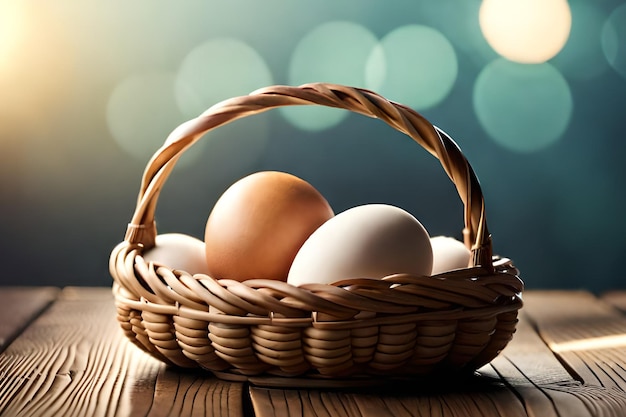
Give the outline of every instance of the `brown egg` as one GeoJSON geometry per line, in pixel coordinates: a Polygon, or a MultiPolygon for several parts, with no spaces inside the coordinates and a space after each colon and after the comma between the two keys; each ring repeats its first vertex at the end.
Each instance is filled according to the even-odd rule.
{"type": "Polygon", "coordinates": [[[228,188],[216,203],[207,221],[205,232],[205,240],[207,263],[210,275],[215,278],[228,278],[240,281],[256,278],[286,280],[292,262],[301,246],[316,229],[335,214],[326,199],[309,183],[293,175],[282,172],[265,171],[252,174],[238,181],[228,188]]]}

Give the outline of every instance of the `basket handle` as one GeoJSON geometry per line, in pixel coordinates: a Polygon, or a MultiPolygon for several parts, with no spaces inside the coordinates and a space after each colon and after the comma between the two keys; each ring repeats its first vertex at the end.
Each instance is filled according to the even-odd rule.
{"type": "Polygon", "coordinates": [[[484,199],[479,182],[469,163],[456,143],[444,132],[430,123],[420,114],[408,107],[392,102],[369,90],[325,83],[313,83],[297,87],[285,86],[272,86],[260,89],[246,96],[235,97],[216,104],[197,117],[178,126],[168,137],[162,147],[158,149],[149,161],[144,171],[136,208],[124,239],[128,242],[141,245],[146,249],[152,247],[157,233],[154,218],[157,201],[162,187],[182,153],[209,131],[240,118],[259,113],[278,107],[294,105],[318,105],[346,109],[369,117],[381,119],[395,129],[409,136],[439,160],[446,173],[454,184],[464,205],[464,242],[473,255],[469,266],[480,266],[493,270],[491,237],[487,230],[484,199]]]}

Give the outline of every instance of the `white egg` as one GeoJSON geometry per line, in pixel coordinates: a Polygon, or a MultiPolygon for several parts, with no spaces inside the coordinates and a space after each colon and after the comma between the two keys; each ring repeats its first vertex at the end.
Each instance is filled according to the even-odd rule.
{"type": "Polygon", "coordinates": [[[462,268],[467,268],[468,266],[471,254],[469,249],[465,245],[464,243],[452,237],[442,236],[431,237],[431,244],[433,252],[433,261],[432,276],[440,273],[462,268]]]}
{"type": "Polygon", "coordinates": [[[307,239],[298,252],[292,264],[288,277],[288,283],[296,286],[311,283],[329,284],[341,280],[351,278],[380,278],[397,273],[406,273],[418,275],[430,275],[432,267],[432,252],[429,235],[425,228],[414,216],[402,209],[394,206],[381,204],[369,204],[355,207],[340,213],[323,224],[307,239]]]}
{"type": "Polygon", "coordinates": [[[202,273],[206,274],[208,269],[207,267],[205,245],[203,241],[188,235],[176,233],[170,233],[157,235],[155,241],[155,246],[144,252],[143,257],[146,262],[150,262],[173,269],[186,271],[191,274],[202,273]]]}

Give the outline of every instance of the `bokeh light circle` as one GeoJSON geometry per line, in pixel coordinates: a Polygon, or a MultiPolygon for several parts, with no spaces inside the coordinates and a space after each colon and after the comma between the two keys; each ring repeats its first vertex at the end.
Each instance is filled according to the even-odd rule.
{"type": "Polygon", "coordinates": [[[626,4],[623,4],[614,9],[605,23],[602,32],[602,46],[606,59],[613,68],[622,76],[626,78],[626,4]]]}
{"type": "Polygon", "coordinates": [[[570,3],[572,15],[572,26],[568,40],[563,48],[550,62],[561,71],[564,75],[578,79],[589,79],[600,75],[609,67],[604,55],[601,42],[602,28],[607,18],[607,14],[596,4],[585,0],[570,3]]]}
{"type": "Polygon", "coordinates": [[[479,121],[491,138],[504,147],[517,152],[533,152],[551,145],[561,137],[570,122],[573,109],[573,100],[569,85],[560,72],[548,63],[532,65],[519,64],[500,58],[487,65],[480,73],[475,83],[473,95],[473,105],[479,121]]]}
{"type": "MultiPolygon", "coordinates": [[[[295,47],[289,63],[288,84],[293,85],[298,85],[315,82],[326,82],[359,87],[365,86],[365,67],[372,51],[379,41],[374,34],[362,25],[346,21],[331,21],[316,27],[305,35],[295,47]]],[[[303,130],[316,131],[327,129],[337,125],[348,116],[349,111],[327,108],[318,106],[284,107],[279,109],[280,113],[293,125],[303,130]]]]}
{"type": "Polygon", "coordinates": [[[484,0],[479,11],[479,20],[482,32],[489,44],[502,56],[513,61],[523,63],[542,63],[554,57],[564,46],[570,33],[572,17],[570,7],[566,0],[484,0]]]}
{"type": "Polygon", "coordinates": [[[202,43],[189,52],[179,67],[175,83],[175,94],[176,100],[183,114],[188,118],[195,117],[216,103],[229,98],[248,94],[257,89],[274,83],[269,67],[258,52],[246,43],[232,38],[217,38],[202,43]]]}
{"type": "Polygon", "coordinates": [[[423,110],[436,106],[449,94],[457,78],[458,72],[457,56],[453,47],[447,38],[440,32],[430,27],[422,25],[406,25],[397,28],[386,35],[381,39],[379,48],[375,49],[370,56],[367,67],[367,86],[388,98],[418,110],[423,110]],[[384,69],[380,69],[383,62],[384,69]]]}
{"type": "MultiPolygon", "coordinates": [[[[128,77],[116,85],[109,97],[106,109],[106,118],[109,131],[116,142],[125,152],[140,161],[146,162],[164,142],[173,129],[185,120],[178,107],[174,95],[175,74],[163,72],[153,72],[128,77]]],[[[183,165],[195,159],[185,154],[178,164],[183,165]]]]}

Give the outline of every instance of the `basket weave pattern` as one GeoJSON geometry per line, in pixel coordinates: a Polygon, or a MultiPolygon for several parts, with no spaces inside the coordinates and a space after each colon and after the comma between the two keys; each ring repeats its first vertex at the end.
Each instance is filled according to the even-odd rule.
{"type": "Polygon", "coordinates": [[[144,173],[136,208],[124,239],[111,253],[110,266],[119,323],[130,340],[162,361],[183,367],[201,367],[223,378],[244,380],[259,375],[313,378],[359,378],[377,376],[411,376],[446,371],[474,370],[493,359],[507,345],[515,330],[523,285],[511,260],[493,256],[491,238],[487,230],[484,200],[477,178],[467,160],[452,139],[410,108],[389,101],[370,91],[338,85],[318,83],[297,87],[275,86],[221,102],[174,130],[148,163],[144,173]],[[287,105],[318,105],[341,108],[379,119],[409,136],[438,159],[456,188],[465,208],[464,243],[473,250],[470,267],[428,277],[398,274],[379,279],[347,279],[332,285],[312,284],[296,287],[285,282],[250,278],[243,282],[209,277],[146,262],[141,253],[155,245],[156,230],[154,214],[160,191],[179,157],[208,131],[239,118],[287,105]]]}

